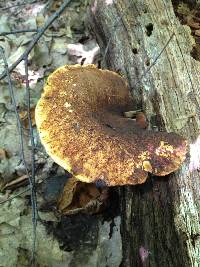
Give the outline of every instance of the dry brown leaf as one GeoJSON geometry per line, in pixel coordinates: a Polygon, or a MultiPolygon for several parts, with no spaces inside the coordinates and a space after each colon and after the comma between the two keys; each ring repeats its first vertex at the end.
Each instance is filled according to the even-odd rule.
{"type": "Polygon", "coordinates": [[[200,29],[196,30],[194,31],[196,32],[194,32],[196,36],[200,37],[200,29]]]}
{"type": "Polygon", "coordinates": [[[0,148],[0,160],[2,160],[7,158],[6,151],[2,148],[0,148]]]}
{"type": "Polygon", "coordinates": [[[98,60],[98,56],[100,52],[99,46],[97,44],[95,40],[89,40],[83,44],[79,43],[75,44],[68,44],[68,53],[69,55],[74,57],[74,60],[76,60],[76,63],[83,64],[90,64],[94,63],[95,64],[98,60]]]}
{"type": "Polygon", "coordinates": [[[16,179],[11,181],[11,182],[5,184],[3,188],[1,189],[4,190],[9,189],[13,189],[18,187],[22,185],[23,184],[25,183],[23,182],[27,182],[28,176],[29,175],[25,175],[21,176],[17,178],[16,179]]]}
{"type": "Polygon", "coordinates": [[[91,199],[92,198],[88,195],[84,193],[86,192],[82,192],[81,194],[80,192],[79,198],[79,202],[77,203],[79,206],[79,207],[83,208],[88,204],[91,199]]]}
{"type": "Polygon", "coordinates": [[[187,25],[194,29],[198,29],[196,30],[200,29],[200,24],[199,19],[194,16],[188,15],[187,18],[187,25]]]}
{"type": "Polygon", "coordinates": [[[58,204],[58,208],[62,213],[66,215],[73,214],[77,213],[81,211],[87,212],[92,214],[97,213],[102,210],[101,209],[108,197],[108,194],[105,194],[105,188],[103,189],[97,188],[95,184],[90,183],[86,183],[78,181],[76,178],[73,177],[69,179],[65,185],[63,192],[59,200],[58,204]]]}
{"type": "MultiPolygon", "coordinates": [[[[29,126],[28,119],[28,112],[26,111],[21,111],[19,115],[20,115],[20,118],[25,128],[27,129],[29,128],[28,124],[29,126]]],[[[31,108],[30,112],[31,114],[32,126],[35,126],[35,107],[34,107],[32,108],[31,108]]]]}
{"type": "Polygon", "coordinates": [[[73,197],[75,189],[76,189],[76,187],[78,180],[74,177],[73,177],[69,179],[65,185],[61,196],[58,203],[59,210],[62,211],[69,206],[72,202],[73,197]]]}

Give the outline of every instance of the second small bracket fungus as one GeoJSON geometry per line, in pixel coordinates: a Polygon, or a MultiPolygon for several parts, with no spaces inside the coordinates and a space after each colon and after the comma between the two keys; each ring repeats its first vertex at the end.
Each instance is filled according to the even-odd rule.
{"type": "Polygon", "coordinates": [[[103,181],[106,185],[110,186],[130,184],[139,184],[144,183],[147,178],[149,172],[159,176],[164,176],[178,169],[185,158],[187,151],[187,140],[174,133],[158,132],[148,131],[137,126],[137,123],[127,118],[123,117],[124,111],[133,110],[133,100],[125,80],[115,72],[97,69],[94,65],[87,65],[83,66],[77,65],[67,65],[59,68],[49,76],[42,96],[37,105],[35,117],[42,144],[43,144],[47,152],[54,160],[58,164],[71,173],[78,179],[85,182],[103,181]]]}

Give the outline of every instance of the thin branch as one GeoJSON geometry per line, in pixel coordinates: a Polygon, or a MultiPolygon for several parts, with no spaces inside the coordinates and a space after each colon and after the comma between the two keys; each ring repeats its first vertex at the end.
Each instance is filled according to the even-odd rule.
{"type": "Polygon", "coordinates": [[[35,1],[37,0],[32,0],[31,2],[27,2],[25,1],[27,0],[23,1],[23,3],[20,3],[16,4],[6,7],[4,7],[0,8],[0,11],[4,11],[9,9],[17,7],[18,8],[25,5],[31,5],[37,2],[35,1]]]}
{"type": "Polygon", "coordinates": [[[8,66],[8,64],[5,55],[4,50],[0,45],[0,53],[4,62],[6,75],[7,75],[8,83],[9,92],[14,109],[17,121],[17,126],[19,133],[20,138],[19,142],[20,148],[21,158],[22,160],[27,174],[29,174],[28,168],[26,163],[24,151],[23,131],[22,122],[21,124],[20,116],[17,109],[17,106],[14,94],[14,92],[13,88],[9,71],[8,66]]]}
{"type": "Polygon", "coordinates": [[[10,201],[17,197],[18,197],[27,192],[30,190],[30,187],[29,187],[25,189],[21,192],[20,192],[17,194],[6,199],[2,201],[0,201],[0,205],[10,201]]]}
{"type": "Polygon", "coordinates": [[[19,114],[17,108],[16,100],[15,99],[14,92],[10,75],[10,72],[9,72],[7,60],[5,56],[4,50],[1,46],[0,48],[0,52],[2,56],[2,58],[4,62],[6,73],[8,81],[8,86],[10,95],[14,109],[17,121],[17,127],[19,132],[20,138],[19,137],[20,149],[20,153],[27,175],[28,175],[29,183],[31,191],[31,195],[32,213],[33,233],[33,238],[32,255],[33,265],[31,266],[35,266],[35,245],[36,233],[35,235],[37,221],[36,214],[36,207],[35,209],[36,203],[36,199],[33,181],[28,169],[25,157],[24,149],[23,134],[22,126],[19,114]]]}
{"type": "Polygon", "coordinates": [[[28,76],[28,60],[27,56],[24,60],[25,64],[25,69],[26,89],[26,99],[27,107],[28,121],[29,129],[31,144],[31,181],[32,185],[31,192],[32,215],[33,233],[33,238],[32,257],[32,266],[36,265],[35,264],[36,244],[36,236],[37,220],[38,216],[37,211],[37,200],[35,182],[35,146],[33,132],[32,122],[30,108],[31,110],[30,103],[30,90],[28,76]]]}
{"type": "Polygon", "coordinates": [[[176,33],[172,33],[172,34],[167,42],[159,53],[156,57],[153,62],[141,76],[140,79],[141,81],[147,74],[156,63],[157,61],[164,51],[169,44],[175,34],[176,33]]]}
{"type": "Polygon", "coordinates": [[[0,36],[4,36],[14,34],[20,33],[33,32],[38,32],[38,30],[36,29],[25,29],[23,30],[13,30],[9,32],[4,32],[0,33],[0,36]]]}
{"type": "MultiPolygon", "coordinates": [[[[22,6],[27,5],[29,4],[29,3],[20,3],[22,4],[18,4],[7,7],[0,8],[0,11],[4,11],[9,9],[22,6]]],[[[30,5],[31,4],[32,4],[31,2],[30,5]]]]}
{"type": "MultiPolygon", "coordinates": [[[[49,18],[42,28],[38,29],[38,33],[34,36],[33,40],[32,40],[23,54],[8,68],[9,72],[12,72],[20,62],[24,60],[24,58],[28,57],[29,54],[35,45],[41,37],[43,34],[47,29],[61,14],[68,5],[72,0],[65,0],[64,2],[56,12],[50,17],[49,18]]],[[[5,71],[0,75],[0,79],[5,78],[6,76],[6,71],[5,71]]]]}

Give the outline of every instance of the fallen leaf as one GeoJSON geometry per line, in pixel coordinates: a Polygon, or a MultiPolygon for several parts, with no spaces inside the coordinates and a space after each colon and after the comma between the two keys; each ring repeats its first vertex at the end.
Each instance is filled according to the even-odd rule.
{"type": "MultiPolygon", "coordinates": [[[[20,117],[20,118],[25,128],[27,129],[29,128],[28,117],[28,112],[26,111],[22,111],[19,113],[20,117]]],[[[30,111],[31,116],[32,126],[35,126],[35,107],[32,107],[30,111]]]]}
{"type": "Polygon", "coordinates": [[[7,157],[5,149],[0,148],[0,160],[6,159],[7,157]]]}
{"type": "Polygon", "coordinates": [[[10,182],[7,183],[3,186],[2,190],[12,189],[12,190],[17,188],[26,182],[27,182],[28,178],[28,175],[24,175],[15,179],[10,182]]]}
{"type": "Polygon", "coordinates": [[[58,204],[59,206],[59,210],[62,211],[68,207],[69,207],[69,206],[72,202],[73,197],[75,189],[76,189],[76,187],[78,180],[73,177],[71,178],[67,181],[65,185],[61,196],[58,204]]]}
{"type": "Polygon", "coordinates": [[[200,24],[199,19],[198,19],[194,16],[188,15],[187,18],[187,25],[191,27],[192,28],[196,29],[200,29],[200,24]]]}
{"type": "Polygon", "coordinates": [[[80,43],[76,44],[69,44],[68,47],[68,51],[69,55],[74,56],[76,59],[76,63],[83,64],[90,64],[95,63],[96,59],[97,59],[100,52],[99,46],[97,44],[94,40],[90,40],[83,44],[80,43]]]}
{"type": "Polygon", "coordinates": [[[108,188],[97,188],[96,184],[90,183],[86,183],[78,181],[75,177],[71,177],[66,183],[64,187],[64,189],[60,198],[58,202],[58,208],[63,214],[68,215],[77,213],[81,211],[84,212],[92,214],[100,212],[105,205],[104,205],[106,202],[108,198],[108,188]]]}
{"type": "Polygon", "coordinates": [[[196,30],[194,31],[196,32],[194,32],[196,36],[200,37],[200,29],[196,30]]]}

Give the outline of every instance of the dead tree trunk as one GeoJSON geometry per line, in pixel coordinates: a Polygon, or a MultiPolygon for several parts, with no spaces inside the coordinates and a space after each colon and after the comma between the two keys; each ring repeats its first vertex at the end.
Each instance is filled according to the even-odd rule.
{"type": "Polygon", "coordinates": [[[127,78],[136,104],[135,109],[142,108],[147,115],[151,128],[158,130],[163,130],[176,132],[188,138],[190,145],[190,153],[179,171],[165,178],[150,177],[144,185],[138,186],[127,186],[119,188],[121,200],[121,213],[122,219],[121,230],[123,242],[123,261],[121,266],[128,267],[144,266],[181,267],[200,266],[200,232],[199,217],[200,203],[199,199],[200,193],[200,175],[198,171],[200,158],[200,75],[200,63],[191,56],[193,41],[189,27],[181,25],[178,19],[175,15],[171,1],[164,0],[148,1],[115,0],[111,1],[95,0],[90,11],[90,26],[102,50],[102,55],[106,52],[104,67],[119,72],[127,78]]]}

